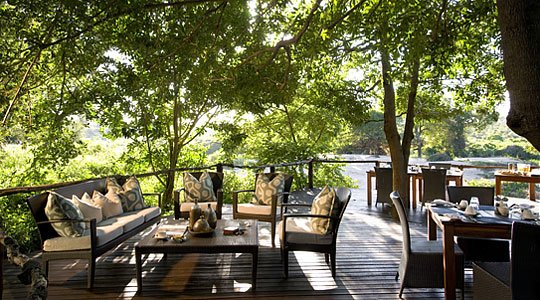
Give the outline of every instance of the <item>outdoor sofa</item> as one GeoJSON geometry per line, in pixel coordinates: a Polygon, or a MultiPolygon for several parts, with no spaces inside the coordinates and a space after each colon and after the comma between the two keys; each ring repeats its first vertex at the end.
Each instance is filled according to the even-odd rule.
{"type": "MultiPolygon", "coordinates": [[[[97,222],[96,218],[90,219],[84,217],[85,228],[84,234],[77,236],[62,236],[53,228],[52,224],[64,222],[75,222],[75,220],[50,220],[46,213],[46,208],[50,194],[55,193],[71,200],[74,195],[81,199],[86,192],[91,196],[94,191],[98,191],[104,195],[107,191],[106,178],[63,187],[33,196],[27,199],[28,204],[35,219],[40,234],[43,252],[42,257],[43,272],[48,273],[48,264],[50,260],[69,259],[88,259],[88,288],[93,288],[96,258],[112,249],[127,239],[154,224],[159,222],[161,218],[161,199],[160,194],[142,194],[139,187],[139,194],[158,196],[158,206],[147,207],[122,213],[97,222]]],[[[125,177],[118,177],[117,182],[122,185],[126,179],[125,177]]]]}

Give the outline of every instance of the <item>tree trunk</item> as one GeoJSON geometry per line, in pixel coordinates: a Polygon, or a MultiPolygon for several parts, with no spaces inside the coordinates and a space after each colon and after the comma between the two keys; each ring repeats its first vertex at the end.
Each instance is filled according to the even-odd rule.
{"type": "MultiPolygon", "coordinates": [[[[395,92],[391,76],[390,57],[383,45],[381,52],[381,55],[383,82],[384,96],[383,100],[384,108],[384,129],[387,141],[389,146],[392,163],[393,177],[393,189],[398,191],[405,207],[409,207],[408,186],[407,164],[404,156],[396,121],[395,98],[395,92]]],[[[396,217],[395,212],[393,217],[396,217]]]]}
{"type": "Polygon", "coordinates": [[[504,70],[507,88],[510,96],[510,111],[507,117],[507,124],[509,128],[519,135],[525,137],[536,149],[540,150],[540,25],[540,2],[536,0],[497,0],[499,23],[501,29],[504,70]]]}

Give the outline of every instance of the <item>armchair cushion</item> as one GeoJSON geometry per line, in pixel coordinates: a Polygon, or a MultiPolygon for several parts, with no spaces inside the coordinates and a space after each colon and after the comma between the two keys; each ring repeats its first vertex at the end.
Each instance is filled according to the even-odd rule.
{"type": "MultiPolygon", "coordinates": [[[[321,234],[315,231],[314,230],[310,221],[309,218],[286,218],[287,222],[286,228],[287,232],[287,243],[298,244],[332,245],[333,240],[333,236],[330,234],[321,234]]],[[[283,220],[279,222],[278,229],[280,239],[283,245],[283,220]]]]}
{"type": "Polygon", "coordinates": [[[271,215],[272,211],[271,210],[271,206],[269,205],[263,205],[248,203],[250,204],[238,204],[238,208],[237,209],[239,213],[253,214],[262,215],[271,215]]]}
{"type": "MultiPolygon", "coordinates": [[[[90,243],[91,243],[89,230],[85,230],[82,236],[76,237],[58,237],[45,240],[43,247],[43,251],[62,251],[75,250],[90,249],[90,243]]],[[[104,245],[104,244],[121,235],[123,231],[121,224],[113,224],[115,225],[101,226],[96,227],[96,240],[97,246],[104,245]]]]}
{"type": "Polygon", "coordinates": [[[98,223],[102,221],[103,217],[102,210],[100,207],[96,206],[92,203],[91,197],[86,193],[82,196],[84,200],[79,199],[76,195],[71,196],[74,203],[81,211],[85,219],[96,219],[96,223],[98,223]]]}
{"type": "Polygon", "coordinates": [[[201,175],[199,179],[195,178],[192,174],[185,172],[184,176],[185,202],[195,202],[196,199],[199,202],[213,202],[217,201],[217,199],[213,189],[213,185],[211,177],[207,171],[205,170],[201,175]]]}
{"type": "Polygon", "coordinates": [[[112,217],[123,213],[120,197],[113,190],[109,190],[106,195],[101,194],[98,190],[94,190],[92,198],[93,201],[96,206],[101,208],[103,215],[103,219],[111,218],[112,217]]]}
{"type": "MultiPolygon", "coordinates": [[[[180,211],[183,212],[188,212],[192,209],[190,208],[196,204],[193,202],[182,202],[180,205],[180,211]]],[[[213,209],[216,210],[217,208],[217,202],[204,202],[204,204],[199,204],[202,210],[205,211],[208,205],[209,203],[213,209]]]]}
{"type": "MultiPolygon", "coordinates": [[[[279,193],[283,193],[285,185],[284,174],[280,173],[271,180],[263,174],[259,174],[256,181],[255,188],[254,198],[251,204],[268,205],[272,205],[272,196],[279,193]]],[[[283,197],[278,195],[278,201],[281,202],[283,197]]]]}
{"type": "MultiPolygon", "coordinates": [[[[48,196],[47,203],[45,209],[45,213],[49,220],[62,220],[67,219],[71,220],[84,219],[84,216],[77,206],[70,200],[54,192],[50,192],[48,196]]],[[[87,226],[84,222],[57,222],[51,224],[55,231],[62,237],[72,237],[81,236],[84,232],[87,226]]]]}
{"type": "MultiPolygon", "coordinates": [[[[332,213],[336,204],[335,197],[335,190],[327,185],[326,185],[320,193],[314,198],[311,209],[311,214],[318,215],[323,215],[328,216],[332,215],[332,213]]],[[[321,234],[325,234],[329,231],[330,219],[324,218],[310,218],[311,225],[314,232],[321,234]]]]}

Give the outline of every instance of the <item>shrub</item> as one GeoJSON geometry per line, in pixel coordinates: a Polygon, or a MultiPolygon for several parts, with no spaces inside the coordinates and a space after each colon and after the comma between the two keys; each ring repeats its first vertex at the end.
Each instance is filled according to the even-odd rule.
{"type": "Polygon", "coordinates": [[[7,235],[8,235],[15,239],[19,244],[22,252],[30,252],[36,250],[41,249],[40,237],[34,219],[26,202],[26,199],[32,195],[27,194],[19,194],[2,197],[0,203],[0,216],[3,220],[1,225],[7,235]]]}
{"type": "Polygon", "coordinates": [[[446,153],[437,153],[428,157],[427,161],[449,161],[453,160],[451,156],[446,153]]]}

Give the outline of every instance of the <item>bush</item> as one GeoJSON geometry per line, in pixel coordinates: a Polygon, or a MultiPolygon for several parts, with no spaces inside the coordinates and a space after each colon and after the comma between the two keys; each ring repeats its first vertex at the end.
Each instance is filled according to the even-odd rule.
{"type": "Polygon", "coordinates": [[[7,235],[11,236],[13,238],[19,243],[22,252],[26,252],[27,253],[36,250],[41,249],[40,237],[34,219],[26,202],[26,199],[32,195],[27,194],[19,194],[2,197],[0,203],[0,216],[3,220],[1,225],[7,235]]]}
{"type": "Polygon", "coordinates": [[[432,155],[427,158],[428,161],[452,161],[453,159],[451,156],[445,153],[437,153],[432,155]]]}

